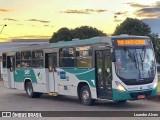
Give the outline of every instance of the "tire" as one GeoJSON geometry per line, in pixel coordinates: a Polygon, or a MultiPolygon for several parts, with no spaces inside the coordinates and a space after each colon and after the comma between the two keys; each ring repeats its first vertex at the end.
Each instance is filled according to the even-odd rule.
{"type": "Polygon", "coordinates": [[[79,93],[80,97],[80,100],[82,104],[86,105],[90,106],[88,105],[93,105],[95,103],[95,99],[92,99],[91,97],[91,93],[89,88],[88,85],[84,85],[80,90],[80,95],[79,93]]]}
{"type": "Polygon", "coordinates": [[[40,97],[42,93],[34,92],[33,90],[32,83],[31,82],[27,82],[26,87],[26,94],[31,98],[39,98],[40,97]]]}

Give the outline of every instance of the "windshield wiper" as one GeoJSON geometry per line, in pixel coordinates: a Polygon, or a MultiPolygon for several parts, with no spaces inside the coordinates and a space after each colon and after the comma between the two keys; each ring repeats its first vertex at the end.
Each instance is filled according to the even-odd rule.
{"type": "Polygon", "coordinates": [[[141,62],[142,69],[143,71],[144,67],[143,65],[146,53],[146,48],[144,46],[141,53],[139,53],[141,62]],[[144,52],[144,54],[142,53],[144,52]],[[143,57],[142,55],[143,54],[143,57]]]}
{"type": "Polygon", "coordinates": [[[135,63],[136,69],[138,67],[137,64],[136,57],[135,59],[135,54],[130,51],[129,49],[125,48],[123,48],[126,53],[127,50],[129,58],[135,63]]]}
{"type": "Polygon", "coordinates": [[[139,53],[141,61],[144,62],[144,61],[146,54],[146,48],[145,47],[143,48],[141,53],[139,53]],[[143,50],[144,51],[144,55],[143,52],[143,50]],[[142,55],[143,54],[143,57],[142,55]]]}

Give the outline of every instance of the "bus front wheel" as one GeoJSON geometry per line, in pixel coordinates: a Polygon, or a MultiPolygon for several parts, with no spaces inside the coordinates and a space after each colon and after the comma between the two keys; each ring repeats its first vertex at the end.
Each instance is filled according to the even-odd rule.
{"type": "Polygon", "coordinates": [[[33,91],[33,87],[31,82],[27,82],[26,87],[26,93],[29,97],[34,98],[39,98],[41,95],[41,93],[35,92],[33,91]]]}
{"type": "Polygon", "coordinates": [[[89,88],[88,85],[84,85],[80,90],[80,100],[82,104],[90,106],[89,105],[95,104],[94,103],[95,101],[96,100],[91,98],[91,93],[89,88]]]}

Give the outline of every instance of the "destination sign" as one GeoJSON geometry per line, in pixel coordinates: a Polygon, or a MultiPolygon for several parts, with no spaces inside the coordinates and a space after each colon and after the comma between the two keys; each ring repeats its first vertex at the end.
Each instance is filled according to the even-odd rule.
{"type": "Polygon", "coordinates": [[[118,39],[117,41],[117,45],[120,46],[138,46],[141,45],[139,46],[144,45],[148,45],[148,41],[143,39],[118,39]]]}

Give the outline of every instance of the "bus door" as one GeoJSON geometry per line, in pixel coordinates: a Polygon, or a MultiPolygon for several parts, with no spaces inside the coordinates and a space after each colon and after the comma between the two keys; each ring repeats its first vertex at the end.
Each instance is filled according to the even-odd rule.
{"type": "Polygon", "coordinates": [[[9,88],[15,88],[14,76],[15,64],[15,56],[7,56],[7,62],[8,76],[9,74],[8,80],[9,84],[9,88]]]}
{"type": "Polygon", "coordinates": [[[56,71],[57,65],[57,53],[49,53],[48,56],[48,65],[49,79],[49,92],[58,92],[58,88],[57,73],[57,69],[56,71]]]}
{"type": "Polygon", "coordinates": [[[112,78],[111,63],[110,53],[110,49],[106,50],[96,50],[95,53],[95,64],[96,74],[97,96],[98,98],[107,99],[112,99],[112,78]]]}

